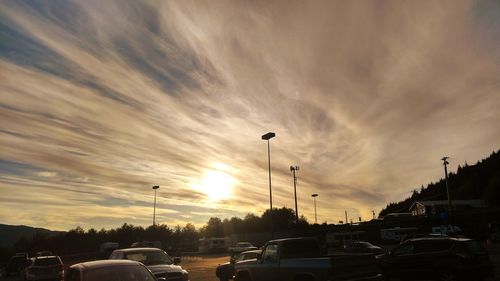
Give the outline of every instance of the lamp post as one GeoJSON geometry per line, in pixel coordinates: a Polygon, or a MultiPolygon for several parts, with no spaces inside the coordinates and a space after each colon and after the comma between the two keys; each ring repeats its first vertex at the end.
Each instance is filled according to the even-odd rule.
{"type": "Polygon", "coordinates": [[[153,226],[155,226],[155,217],[156,201],[156,190],[160,187],[157,185],[153,186],[152,185],[152,189],[153,189],[155,193],[154,198],[154,206],[153,221],[153,226]]]}
{"type": "Polygon", "coordinates": [[[275,137],[275,133],[273,132],[269,132],[261,136],[262,140],[267,140],[268,153],[268,157],[269,185],[270,210],[271,228],[271,237],[272,239],[274,235],[273,224],[272,205],[272,192],[271,175],[271,171],[270,152],[270,144],[269,140],[274,137],[275,137]]]}
{"type": "Polygon", "coordinates": [[[314,201],[315,218],[315,224],[317,224],[317,220],[316,205],[316,196],[317,198],[318,194],[312,194],[311,196],[313,197],[314,201]]]}
{"type": "Polygon", "coordinates": [[[295,207],[296,221],[297,225],[299,221],[298,208],[297,201],[296,184],[297,184],[296,171],[300,170],[299,169],[299,166],[290,166],[290,171],[291,171],[293,175],[294,185],[294,189],[295,207]]]}

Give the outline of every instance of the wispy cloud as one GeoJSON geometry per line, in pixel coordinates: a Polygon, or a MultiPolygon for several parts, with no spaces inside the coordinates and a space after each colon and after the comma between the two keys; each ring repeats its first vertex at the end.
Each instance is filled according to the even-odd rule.
{"type": "Polygon", "coordinates": [[[170,224],[192,221],[200,225],[215,211],[223,217],[263,211],[268,205],[267,148],[259,135],[274,130],[278,136],[272,140],[273,191],[275,206],[293,206],[292,181],[288,166],[299,165],[299,213],[313,217],[311,193],[319,193],[318,208],[322,220],[336,221],[344,209],[368,219],[375,210],[422,184],[439,178],[442,174],[439,159],[446,154],[454,158],[453,165],[478,160],[498,147],[500,115],[500,62],[500,8],[495,0],[476,1],[407,2],[395,1],[356,3],[337,1],[143,1],[57,1],[43,2],[21,1],[0,3],[0,182],[1,194],[0,220],[7,223],[22,223],[62,229],[81,225],[85,227],[113,227],[126,222],[150,224],[152,195],[151,185],[159,184],[160,221],[170,224]],[[204,193],[191,187],[218,163],[227,165],[236,182],[232,199],[211,204],[204,193]]]}

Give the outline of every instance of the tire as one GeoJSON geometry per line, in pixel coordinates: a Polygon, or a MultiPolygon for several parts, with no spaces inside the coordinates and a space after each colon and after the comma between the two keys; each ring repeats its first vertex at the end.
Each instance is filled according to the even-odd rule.
{"type": "Polygon", "coordinates": [[[240,272],[242,273],[237,274],[234,279],[234,281],[252,281],[248,273],[244,272],[240,272]]]}

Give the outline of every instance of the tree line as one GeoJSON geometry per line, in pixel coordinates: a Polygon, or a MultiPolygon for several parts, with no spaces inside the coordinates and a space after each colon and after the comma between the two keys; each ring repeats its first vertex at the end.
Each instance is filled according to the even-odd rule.
{"type": "MultiPolygon", "coordinates": [[[[451,172],[448,176],[448,180],[450,192],[450,196],[452,200],[472,200],[476,199],[483,200],[490,206],[500,206],[500,150],[492,153],[488,158],[479,161],[473,165],[464,164],[458,166],[456,173],[451,172]]],[[[427,187],[421,186],[419,190],[415,188],[411,196],[399,202],[390,203],[381,211],[379,216],[382,217],[388,213],[403,212],[408,212],[411,205],[416,201],[439,200],[447,200],[446,187],[445,179],[441,179],[437,182],[428,184],[427,187]]]]}
{"type": "MultiPolygon", "coordinates": [[[[176,226],[172,228],[165,224],[143,227],[125,223],[120,227],[108,230],[104,229],[97,230],[93,228],[85,230],[80,226],[58,235],[49,235],[40,231],[29,237],[23,236],[15,243],[11,249],[3,249],[0,254],[3,261],[15,252],[27,252],[31,254],[44,250],[51,250],[54,254],[63,255],[94,252],[98,251],[100,245],[105,242],[118,242],[121,247],[129,247],[132,243],[142,241],[160,241],[163,248],[173,253],[181,252],[197,251],[198,239],[205,237],[223,237],[233,234],[269,231],[271,220],[271,211],[267,210],[260,216],[249,213],[243,219],[236,217],[222,220],[216,217],[211,217],[203,227],[197,229],[193,224],[189,223],[182,227],[176,226]]],[[[273,226],[276,231],[304,228],[309,225],[305,217],[300,217],[297,224],[294,210],[284,207],[273,209],[272,214],[274,222],[273,226]]]]}

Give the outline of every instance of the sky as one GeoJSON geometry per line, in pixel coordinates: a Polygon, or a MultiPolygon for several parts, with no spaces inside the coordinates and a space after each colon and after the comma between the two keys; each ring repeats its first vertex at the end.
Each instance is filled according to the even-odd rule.
{"type": "Polygon", "coordinates": [[[111,229],[126,223],[144,226],[152,225],[154,194],[152,186],[157,184],[156,222],[172,226],[192,223],[200,228],[211,217],[243,217],[248,213],[261,214],[269,205],[267,142],[260,137],[269,131],[277,134],[270,140],[273,206],[294,208],[291,164],[301,167],[297,174],[298,212],[314,222],[314,206],[311,194],[316,193],[318,222],[339,223],[347,209],[349,219],[372,219],[372,209],[377,213],[387,204],[407,198],[413,190],[444,177],[441,157],[450,156],[450,171],[455,171],[459,164],[472,164],[500,148],[500,2],[495,0],[459,1],[186,1],[86,1],[57,0],[51,1],[0,1],[0,223],[43,227],[55,230],[67,230],[74,227],[111,229]]]}

